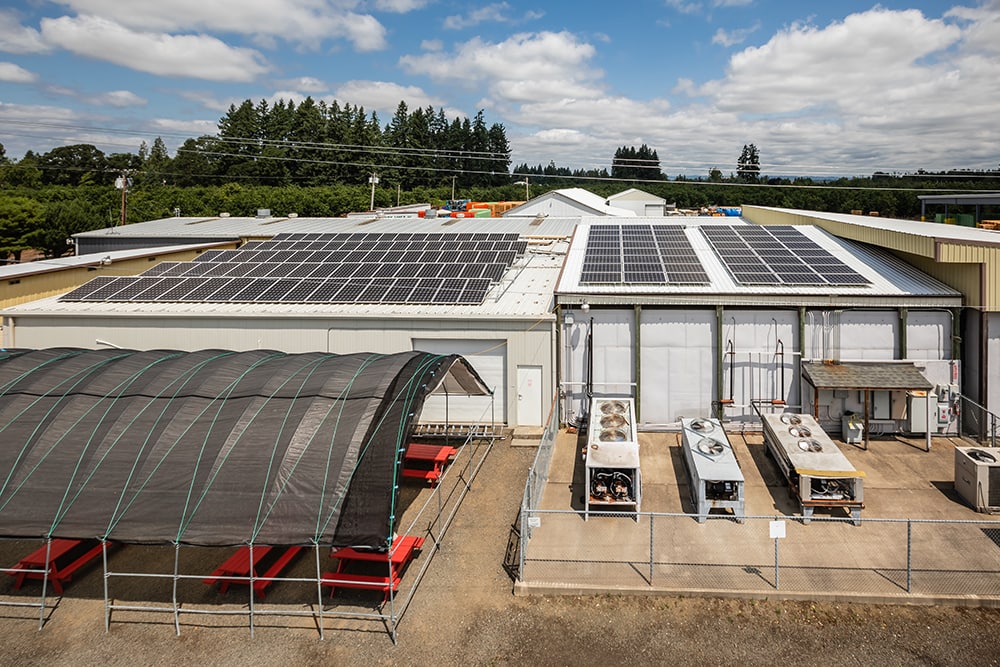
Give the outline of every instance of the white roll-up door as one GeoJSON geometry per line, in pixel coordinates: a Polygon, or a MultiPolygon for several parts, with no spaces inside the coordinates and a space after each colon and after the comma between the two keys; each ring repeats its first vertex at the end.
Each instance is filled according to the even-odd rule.
{"type": "Polygon", "coordinates": [[[447,401],[441,394],[427,397],[420,421],[425,422],[474,423],[489,423],[494,417],[492,410],[495,409],[496,422],[506,422],[506,383],[507,349],[506,341],[502,339],[482,340],[454,339],[413,339],[413,349],[438,354],[459,354],[468,361],[493,392],[495,396],[448,397],[447,401]]]}

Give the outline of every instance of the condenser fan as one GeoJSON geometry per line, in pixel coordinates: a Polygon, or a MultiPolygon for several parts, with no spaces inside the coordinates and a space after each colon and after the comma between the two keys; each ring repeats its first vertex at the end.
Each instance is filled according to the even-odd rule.
{"type": "Polygon", "coordinates": [[[720,443],[716,441],[705,438],[699,442],[697,446],[698,450],[702,453],[709,456],[718,456],[722,454],[724,450],[724,446],[720,443]]]}
{"type": "Polygon", "coordinates": [[[810,438],[803,438],[798,441],[798,447],[805,452],[818,452],[822,451],[822,445],[817,440],[810,438]]]}
{"type": "Polygon", "coordinates": [[[801,418],[797,415],[785,413],[787,414],[781,414],[780,419],[784,424],[789,425],[797,425],[801,423],[801,418]]]}
{"type": "Polygon", "coordinates": [[[715,426],[711,421],[703,419],[693,419],[689,428],[702,433],[708,433],[714,430],[715,426]]]}
{"type": "Polygon", "coordinates": [[[810,429],[804,426],[799,425],[797,426],[792,426],[789,428],[789,432],[793,437],[800,438],[808,438],[812,435],[810,429]]]}
{"type": "Polygon", "coordinates": [[[606,401],[600,404],[600,408],[601,412],[606,415],[613,414],[622,414],[626,412],[626,405],[620,401],[606,401]]]}

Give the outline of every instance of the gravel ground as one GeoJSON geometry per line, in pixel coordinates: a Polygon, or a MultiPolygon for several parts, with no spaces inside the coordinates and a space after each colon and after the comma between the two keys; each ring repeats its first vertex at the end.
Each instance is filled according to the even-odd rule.
{"type": "MultiPolygon", "coordinates": [[[[262,618],[252,639],[242,617],[184,617],[180,637],[174,634],[171,618],[164,614],[136,616],[104,632],[100,574],[93,571],[70,585],[42,631],[25,610],[0,607],[0,665],[148,665],[172,662],[223,665],[345,664],[362,665],[473,665],[522,664],[556,665],[657,664],[686,665],[761,665],[806,660],[837,664],[881,665],[1000,665],[1000,609],[870,605],[664,597],[514,597],[510,578],[502,567],[511,523],[515,520],[525,476],[536,450],[499,442],[483,467],[398,628],[398,644],[373,625],[350,631],[327,631],[325,641],[302,619],[262,618]]],[[[125,596],[143,600],[143,580],[125,596]]],[[[10,593],[10,583],[1,582],[0,593],[10,593]]]]}

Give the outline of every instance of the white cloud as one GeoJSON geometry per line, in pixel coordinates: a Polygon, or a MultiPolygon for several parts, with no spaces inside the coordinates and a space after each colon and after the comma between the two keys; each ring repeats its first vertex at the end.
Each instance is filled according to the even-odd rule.
{"type": "Polygon", "coordinates": [[[485,22],[490,23],[503,23],[511,20],[506,16],[510,9],[510,5],[505,2],[501,2],[488,5],[474,9],[464,16],[458,15],[454,15],[446,17],[443,25],[444,29],[457,30],[472,27],[485,22]]]}
{"type": "Polygon", "coordinates": [[[665,5],[683,14],[691,14],[699,12],[702,8],[701,2],[689,2],[686,0],[665,0],[665,5]]]}
{"type": "Polygon", "coordinates": [[[228,110],[231,105],[241,103],[245,98],[237,100],[236,98],[219,98],[212,92],[193,90],[186,90],[179,93],[180,97],[195,103],[200,107],[209,110],[220,112],[224,112],[228,110]]]}
{"type": "Polygon", "coordinates": [[[145,106],[148,102],[146,99],[129,91],[123,90],[111,91],[97,95],[92,95],[84,97],[84,101],[90,104],[98,106],[109,106],[117,108],[124,108],[141,106],[145,106]]]}
{"type": "MultiPolygon", "coordinates": [[[[373,16],[350,11],[358,3],[329,0],[130,0],[125,8],[120,0],[57,0],[83,16],[94,16],[112,20],[136,31],[163,32],[171,33],[209,31],[213,32],[276,37],[291,43],[299,43],[315,49],[326,39],[347,39],[359,52],[386,48],[385,29],[373,16]]],[[[392,4],[402,7],[406,0],[397,0],[392,4]]]]}
{"type": "Polygon", "coordinates": [[[744,42],[749,35],[757,31],[760,27],[760,23],[758,22],[751,27],[727,31],[721,28],[718,28],[712,39],[712,43],[721,45],[725,47],[730,47],[744,42]]]}
{"type": "Polygon", "coordinates": [[[345,83],[339,87],[328,101],[337,100],[342,104],[347,103],[364,107],[367,112],[378,111],[382,120],[386,121],[396,110],[400,101],[404,101],[411,112],[418,108],[432,107],[436,109],[443,107],[449,117],[456,112],[448,107],[447,102],[415,86],[403,86],[392,82],[354,80],[345,83]]]}
{"type": "Polygon", "coordinates": [[[383,11],[398,13],[405,13],[422,8],[429,4],[430,0],[376,0],[375,5],[376,9],[383,11]]]}
{"type": "Polygon", "coordinates": [[[548,97],[560,98],[563,94],[562,87],[568,83],[572,90],[567,94],[577,94],[582,87],[588,88],[591,96],[599,95],[599,88],[593,83],[600,78],[601,72],[590,67],[589,62],[596,52],[593,46],[579,41],[569,32],[518,33],[500,43],[489,43],[476,38],[464,42],[452,53],[428,53],[421,55],[400,57],[400,66],[409,73],[425,75],[438,81],[451,82],[467,85],[488,83],[491,91],[515,91],[530,88],[545,89],[548,97]]]}
{"type": "Polygon", "coordinates": [[[713,0],[713,7],[733,7],[748,6],[752,4],[754,0],[713,0]]]}
{"type": "Polygon", "coordinates": [[[444,46],[443,41],[439,39],[430,39],[428,40],[422,40],[420,44],[421,50],[428,51],[433,51],[435,52],[443,50],[444,46]]]}
{"type": "Polygon", "coordinates": [[[11,83],[32,83],[38,80],[38,75],[23,68],[13,63],[7,62],[0,62],[0,81],[11,83]]]}
{"type": "Polygon", "coordinates": [[[325,92],[330,88],[326,83],[314,77],[304,76],[279,82],[280,86],[309,94],[325,92]]]}
{"type": "Polygon", "coordinates": [[[136,32],[112,21],[91,16],[73,18],[64,16],[56,19],[42,19],[42,32],[48,42],[75,53],[155,75],[177,77],[181,76],[217,81],[251,81],[267,71],[268,67],[256,50],[232,47],[213,37],[197,35],[174,36],[165,34],[136,32]]]}
{"type": "Polygon", "coordinates": [[[12,10],[0,10],[0,51],[18,54],[36,54],[49,52],[50,48],[44,41],[38,31],[20,24],[17,14],[12,10]]]}

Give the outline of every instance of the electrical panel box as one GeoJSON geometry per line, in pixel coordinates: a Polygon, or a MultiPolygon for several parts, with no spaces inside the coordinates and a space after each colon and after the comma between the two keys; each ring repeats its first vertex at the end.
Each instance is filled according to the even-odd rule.
{"type": "Polygon", "coordinates": [[[928,429],[927,425],[928,419],[927,410],[928,392],[924,391],[912,391],[907,393],[907,398],[908,432],[915,434],[926,434],[928,429]]]}
{"type": "Polygon", "coordinates": [[[947,404],[943,404],[939,403],[937,407],[937,422],[939,426],[944,426],[948,425],[949,421],[950,413],[950,408],[947,404]]]}
{"type": "Polygon", "coordinates": [[[885,420],[890,419],[890,393],[887,391],[876,391],[871,393],[872,401],[872,418],[879,420],[885,420]]]}

